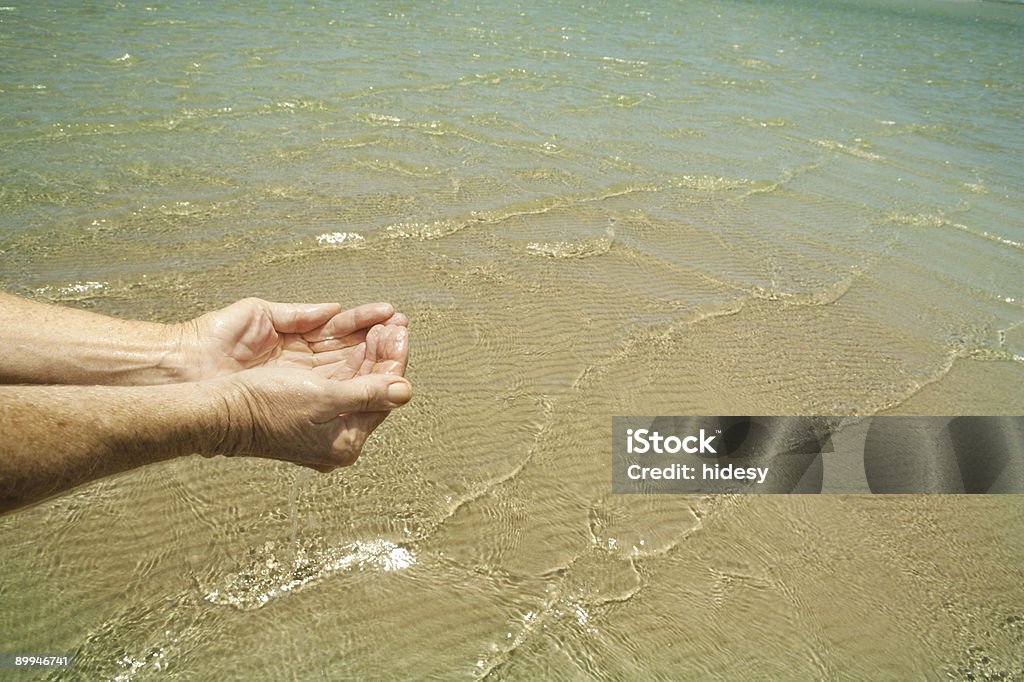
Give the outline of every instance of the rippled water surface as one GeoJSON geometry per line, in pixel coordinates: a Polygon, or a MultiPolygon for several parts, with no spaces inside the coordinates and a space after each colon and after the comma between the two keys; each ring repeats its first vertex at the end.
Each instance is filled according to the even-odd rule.
{"type": "Polygon", "coordinates": [[[1017,497],[625,497],[610,494],[610,416],[633,414],[1021,414],[1024,409],[1024,126],[1024,6],[982,2],[654,2],[643,3],[399,3],[389,8],[337,3],[20,3],[0,8],[0,287],[23,295],[123,316],[174,322],[251,294],[277,300],[391,300],[412,320],[414,402],[384,423],[354,468],[314,478],[278,462],[185,459],[108,479],[0,520],[0,651],[77,651],[76,679],[379,678],[1010,679],[1024,677],[1024,506],[1017,497]]]}

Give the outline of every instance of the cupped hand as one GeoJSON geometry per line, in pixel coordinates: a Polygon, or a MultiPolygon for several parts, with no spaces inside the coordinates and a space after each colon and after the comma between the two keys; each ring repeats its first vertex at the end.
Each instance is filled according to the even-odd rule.
{"type": "Polygon", "coordinates": [[[182,351],[187,379],[197,381],[229,375],[249,369],[262,367],[305,369],[330,379],[343,380],[371,372],[401,375],[404,371],[408,353],[405,329],[409,320],[387,303],[365,304],[343,312],[338,304],[293,304],[269,302],[256,298],[246,298],[219,310],[211,312],[182,325],[182,351]]]}
{"type": "Polygon", "coordinates": [[[404,378],[391,374],[371,372],[343,381],[326,378],[317,373],[299,369],[258,368],[204,383],[222,405],[224,430],[213,449],[220,454],[263,457],[292,462],[324,472],[354,463],[368,437],[389,411],[406,403],[411,397],[411,385],[404,378]]]}

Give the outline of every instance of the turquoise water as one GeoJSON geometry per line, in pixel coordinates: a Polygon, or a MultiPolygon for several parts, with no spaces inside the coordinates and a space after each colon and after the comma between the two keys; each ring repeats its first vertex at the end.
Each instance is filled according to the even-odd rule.
{"type": "MultiPolygon", "coordinates": [[[[660,182],[689,173],[770,182],[820,160],[823,149],[847,157],[813,188],[838,200],[878,209],[950,211],[968,200],[992,234],[1021,241],[1014,213],[1021,179],[1021,7],[992,3],[697,3],[526,6],[411,3],[390,8],[256,3],[252,6],[122,3],[90,8],[35,2],[1,11],[4,227],[6,232],[66,228],[90,219],[153,206],[248,201],[258,205],[266,224],[231,228],[252,233],[288,218],[293,234],[314,229],[322,214],[300,215],[272,195],[274,184],[286,184],[320,200],[339,202],[372,193],[445,192],[453,178],[481,182],[494,175],[553,165],[564,178],[518,178],[517,199],[628,182],[660,182]]],[[[360,228],[408,216],[397,206],[394,213],[364,214],[360,228]]]]}
{"type": "MultiPolygon", "coordinates": [[[[444,236],[477,222],[505,223],[491,235],[519,251],[585,253],[609,235],[638,256],[705,271],[728,288],[802,294],[892,254],[893,239],[908,249],[893,261],[902,272],[921,266],[966,294],[957,314],[980,298],[997,318],[968,321],[1001,329],[1021,318],[1021,226],[1021,7],[997,3],[696,3],[529,6],[414,3],[386,8],[260,3],[250,6],[128,3],[89,8],[34,3],[0,10],[0,63],[4,284],[24,292],[125,281],[172,271],[203,279],[213,268],[302,252],[311,245],[351,245],[369,238],[444,236]],[[718,241],[678,248],[643,233],[642,221],[665,221],[670,238],[684,225],[718,241]],[[515,215],[549,213],[530,225],[515,215]]],[[[696,296],[686,304],[724,303],[696,296]]]]}
{"type": "Polygon", "coordinates": [[[1024,676],[1021,504],[1013,498],[625,498],[610,494],[610,416],[632,414],[1021,414],[1024,376],[1024,6],[993,2],[721,2],[508,4],[423,2],[349,6],[341,3],[20,3],[0,7],[0,287],[35,298],[136,318],[178,321],[251,294],[279,300],[391,300],[412,319],[414,402],[386,421],[355,468],[309,481],[278,463],[189,459],[115,477],[0,520],[0,647],[79,652],[79,668],[64,677],[221,679],[246,674],[279,678],[706,679],[901,679],[1024,676]]]}

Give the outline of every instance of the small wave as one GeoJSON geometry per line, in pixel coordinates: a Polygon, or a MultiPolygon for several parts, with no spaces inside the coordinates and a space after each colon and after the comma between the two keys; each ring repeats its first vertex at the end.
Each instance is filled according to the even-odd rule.
{"type": "Polygon", "coordinates": [[[56,288],[49,286],[45,286],[34,290],[38,294],[46,296],[55,293],[61,297],[78,297],[87,296],[102,291],[107,288],[108,282],[90,281],[78,282],[61,287],[56,288]]]}
{"type": "Polygon", "coordinates": [[[631,108],[637,106],[645,101],[646,97],[626,94],[611,94],[607,95],[604,95],[604,98],[613,105],[624,108],[631,108]]]}
{"type": "MultiPolygon", "coordinates": [[[[259,609],[277,597],[323,579],[335,573],[346,571],[361,571],[393,572],[407,569],[417,561],[413,551],[386,540],[379,539],[366,542],[358,541],[342,548],[299,548],[291,562],[278,557],[276,543],[270,542],[252,552],[247,566],[238,573],[228,575],[223,586],[208,591],[204,596],[207,602],[219,605],[228,605],[243,610],[259,609]]],[[[284,548],[285,553],[291,552],[291,548],[284,548]]]]}
{"type": "Polygon", "coordinates": [[[445,237],[460,231],[468,224],[464,221],[459,221],[451,219],[441,219],[427,222],[402,222],[389,225],[385,228],[386,235],[391,238],[408,238],[424,240],[430,240],[445,237]]]}
{"type": "Polygon", "coordinates": [[[532,254],[556,258],[575,258],[579,259],[603,255],[609,252],[614,241],[614,229],[609,226],[604,237],[576,240],[569,240],[550,242],[532,242],[526,245],[526,251],[532,254]]]}
{"type": "Polygon", "coordinates": [[[321,234],[316,237],[317,244],[323,246],[328,246],[338,248],[356,248],[363,245],[366,240],[362,235],[352,232],[342,232],[338,231],[334,232],[321,234]]]}
{"type": "Polygon", "coordinates": [[[893,212],[886,215],[885,219],[891,223],[926,228],[951,228],[959,230],[970,235],[1019,250],[1024,250],[1024,243],[983,230],[977,229],[961,223],[954,222],[939,214],[893,212]]]}
{"type": "Polygon", "coordinates": [[[608,56],[601,57],[601,61],[627,65],[641,67],[645,67],[649,65],[649,61],[639,60],[633,60],[608,56]]]}
{"type": "Polygon", "coordinates": [[[674,178],[671,184],[679,188],[696,190],[706,192],[717,192],[751,186],[755,181],[743,178],[731,178],[704,174],[706,175],[684,175],[674,178]]]}
{"type": "Polygon", "coordinates": [[[770,71],[775,69],[776,67],[772,64],[763,60],[755,58],[740,58],[737,63],[746,68],[757,71],[770,71]]]}
{"type": "Polygon", "coordinates": [[[765,128],[776,128],[785,127],[791,124],[785,119],[781,118],[761,119],[748,116],[740,116],[738,120],[747,126],[765,128]]]}
{"type": "Polygon", "coordinates": [[[831,151],[839,151],[855,157],[867,160],[884,160],[882,156],[866,150],[864,147],[866,144],[863,140],[857,139],[854,145],[849,145],[833,140],[814,140],[815,144],[831,151]]]}
{"type": "Polygon", "coordinates": [[[186,200],[178,201],[171,204],[162,204],[157,208],[162,215],[182,217],[196,215],[211,212],[217,209],[217,205],[213,204],[206,206],[198,205],[186,200]]]}
{"type": "Polygon", "coordinates": [[[878,119],[875,123],[887,127],[875,134],[884,137],[889,137],[920,134],[925,136],[946,137],[958,132],[947,125],[931,123],[926,124],[918,123],[911,123],[901,124],[896,121],[887,119],[878,119]]]}
{"type": "Polygon", "coordinates": [[[367,114],[358,116],[356,118],[365,122],[381,125],[387,125],[396,126],[402,123],[402,119],[397,116],[390,115],[371,112],[367,114]]]}
{"type": "Polygon", "coordinates": [[[293,100],[285,100],[277,101],[270,105],[266,105],[261,109],[264,111],[274,110],[293,111],[322,111],[328,109],[324,102],[320,100],[295,99],[293,100]]]}
{"type": "Polygon", "coordinates": [[[234,112],[235,108],[231,106],[220,106],[222,107],[202,108],[187,107],[182,109],[180,113],[181,117],[187,119],[200,119],[214,117],[226,114],[230,114],[234,112]]]}
{"type": "Polygon", "coordinates": [[[354,161],[354,166],[387,173],[393,173],[409,177],[424,178],[434,177],[439,175],[444,171],[426,165],[407,163],[393,159],[379,159],[375,158],[371,160],[358,160],[354,161]]]}
{"type": "Polygon", "coordinates": [[[811,306],[829,305],[837,302],[849,292],[855,281],[861,274],[860,270],[855,268],[851,270],[850,276],[837,280],[821,289],[804,292],[791,292],[782,290],[777,287],[769,287],[755,286],[752,291],[753,298],[792,305],[811,306]]]}
{"type": "Polygon", "coordinates": [[[948,220],[941,215],[933,214],[921,214],[898,212],[892,212],[884,216],[886,220],[892,223],[919,227],[934,228],[941,227],[951,224],[948,220]]]}

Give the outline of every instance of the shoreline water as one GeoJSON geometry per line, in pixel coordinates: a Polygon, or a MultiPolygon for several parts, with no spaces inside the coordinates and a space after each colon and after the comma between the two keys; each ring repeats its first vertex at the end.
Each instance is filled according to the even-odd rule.
{"type": "Polygon", "coordinates": [[[0,288],[31,297],[133,318],[176,322],[250,294],[273,300],[391,301],[412,319],[415,401],[388,419],[356,467],[298,485],[293,468],[271,462],[186,459],[119,476],[1,519],[0,628],[12,647],[78,651],[78,673],[125,679],[163,674],[356,677],[496,677],[637,678],[645,671],[710,679],[1015,675],[1024,670],[1020,575],[1023,509],[1015,497],[893,496],[628,498],[610,493],[610,416],[636,414],[1023,414],[1024,284],[1021,277],[1024,85],[1011,75],[1021,56],[1019,8],[983,3],[908,2],[653,3],[646,7],[554,5],[545,9],[426,3],[391,10],[269,3],[240,12],[197,4],[93,8],[23,5],[0,12],[0,166],[0,288]]]}

